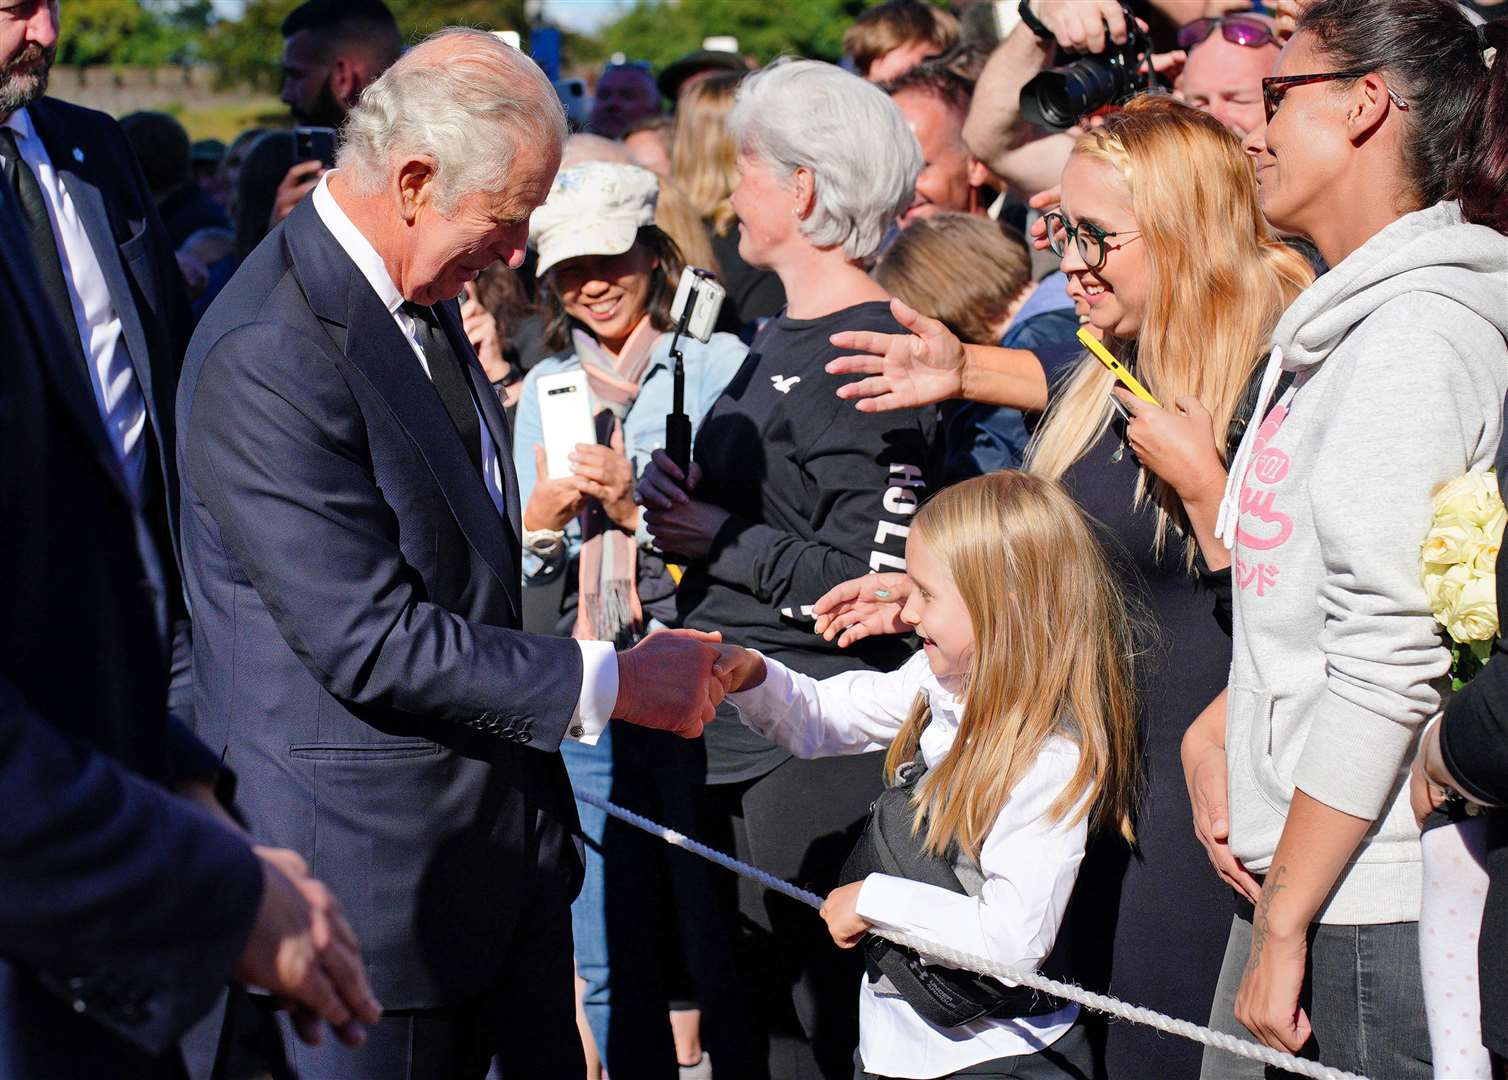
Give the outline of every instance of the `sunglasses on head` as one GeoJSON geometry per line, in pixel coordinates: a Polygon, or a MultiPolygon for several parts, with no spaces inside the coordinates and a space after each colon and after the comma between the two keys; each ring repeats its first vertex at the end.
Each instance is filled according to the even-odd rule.
{"type": "MultiPolygon", "coordinates": [[[[1346,70],[1337,72],[1264,78],[1261,82],[1266,120],[1270,123],[1288,91],[1296,87],[1335,80],[1360,78],[1373,73],[1369,70],[1346,70]]],[[[1405,112],[1410,108],[1409,104],[1390,88],[1386,88],[1387,95],[1394,106],[1405,112]]]]}
{"type": "Polygon", "coordinates": [[[1218,28],[1226,41],[1243,47],[1260,48],[1270,45],[1280,46],[1281,44],[1268,26],[1260,20],[1238,16],[1204,17],[1193,21],[1180,28],[1177,35],[1178,48],[1188,51],[1205,40],[1218,28]]]}

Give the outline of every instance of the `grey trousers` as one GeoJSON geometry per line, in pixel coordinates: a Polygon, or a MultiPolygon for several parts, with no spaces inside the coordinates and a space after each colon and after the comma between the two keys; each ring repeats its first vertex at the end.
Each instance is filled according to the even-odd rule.
{"type": "MultiPolygon", "coordinates": [[[[1309,961],[1300,1002],[1310,1019],[1314,1034],[1299,1056],[1321,1061],[1324,1065],[1387,1080],[1430,1080],[1432,1072],[1419,958],[1417,922],[1358,926],[1317,924],[1309,931],[1309,961]]],[[[1208,1026],[1250,1040],[1252,1034],[1234,1017],[1234,1006],[1251,947],[1252,925],[1248,914],[1234,917],[1208,1026]]],[[[1291,1075],[1213,1048],[1205,1048],[1199,1080],[1263,1080],[1291,1075]]]]}

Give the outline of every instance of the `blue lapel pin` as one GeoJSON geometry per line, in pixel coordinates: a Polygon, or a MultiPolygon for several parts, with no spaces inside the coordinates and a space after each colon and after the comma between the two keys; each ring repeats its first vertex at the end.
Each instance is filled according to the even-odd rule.
{"type": "Polygon", "coordinates": [[[72,151],[72,156],[76,162],[82,164],[84,161],[84,153],[80,148],[76,147],[72,151]]]}

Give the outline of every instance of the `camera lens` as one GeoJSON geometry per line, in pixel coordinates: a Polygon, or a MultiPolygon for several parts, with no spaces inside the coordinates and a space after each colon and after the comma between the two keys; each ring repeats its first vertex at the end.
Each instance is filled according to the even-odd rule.
{"type": "Polygon", "coordinates": [[[1021,92],[1020,108],[1023,118],[1034,124],[1060,130],[1070,127],[1086,114],[1115,101],[1123,93],[1124,69],[1116,60],[1091,55],[1061,67],[1045,70],[1028,82],[1021,92]]]}

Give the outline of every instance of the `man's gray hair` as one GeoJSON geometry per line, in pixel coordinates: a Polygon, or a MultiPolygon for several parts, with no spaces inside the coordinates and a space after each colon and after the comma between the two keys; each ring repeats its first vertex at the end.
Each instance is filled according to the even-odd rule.
{"type": "Polygon", "coordinates": [[[560,146],[567,132],[564,109],[550,81],[532,60],[491,33],[467,28],[446,28],[406,53],[363,91],[346,122],[336,165],[350,170],[353,186],[359,194],[375,194],[388,182],[391,165],[400,156],[423,155],[436,162],[436,208],[449,215],[461,199],[474,193],[504,191],[517,147],[526,143],[560,146]]]}
{"type": "Polygon", "coordinates": [[[814,175],[814,209],[799,227],[809,241],[819,247],[841,246],[849,260],[859,261],[874,253],[899,213],[909,205],[924,161],[917,141],[895,103],[879,88],[835,66],[814,60],[782,60],[745,79],[739,86],[728,126],[740,150],[764,160],[778,176],[787,177],[803,166],[814,175]]]}

